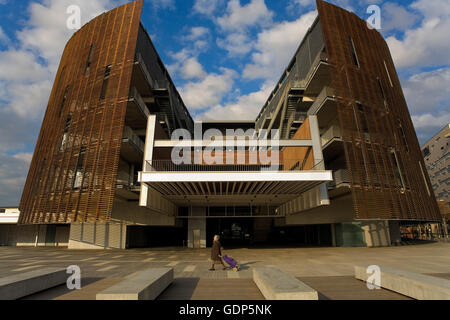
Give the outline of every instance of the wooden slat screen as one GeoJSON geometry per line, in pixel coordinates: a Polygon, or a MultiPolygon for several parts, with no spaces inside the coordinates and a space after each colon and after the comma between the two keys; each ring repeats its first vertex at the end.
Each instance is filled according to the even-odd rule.
{"type": "Polygon", "coordinates": [[[143,1],[139,0],[122,6],[101,15],[91,21],[74,34],[67,44],[63,54],[48,104],[20,204],[20,224],[62,223],[110,220],[115,189],[115,184],[125,116],[143,1]],[[100,99],[107,65],[111,67],[107,82],[105,98],[100,99]],[[89,72],[86,70],[91,52],[89,72]],[[62,141],[66,131],[65,143],[62,141]]]}

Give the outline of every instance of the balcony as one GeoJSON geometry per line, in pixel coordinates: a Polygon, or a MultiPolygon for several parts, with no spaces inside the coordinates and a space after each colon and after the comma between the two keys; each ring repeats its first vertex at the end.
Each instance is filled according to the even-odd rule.
{"type": "Polygon", "coordinates": [[[153,78],[152,78],[148,69],[140,52],[137,52],[135,58],[135,65],[138,69],[137,71],[139,70],[140,72],[135,72],[142,77],[139,78],[143,78],[147,84],[150,88],[150,90],[155,87],[155,82],[153,78]]]}
{"type": "Polygon", "coordinates": [[[305,78],[305,85],[304,83],[305,91],[305,95],[312,96],[319,95],[323,88],[331,83],[331,77],[332,69],[331,65],[327,63],[328,58],[325,52],[320,52],[316,57],[312,65],[310,70],[305,78]]]}
{"type": "Polygon", "coordinates": [[[138,164],[142,164],[143,159],[143,155],[145,147],[145,143],[136,135],[130,127],[125,126],[123,132],[121,152],[121,157],[130,163],[138,164]]]}
{"type": "MultiPolygon", "coordinates": [[[[323,117],[321,116],[328,111],[329,113],[330,102],[334,102],[334,91],[332,87],[325,86],[317,97],[312,105],[308,111],[308,115],[318,115],[319,117],[323,117]]],[[[332,104],[334,107],[334,103],[332,104]]]]}
{"type": "Polygon", "coordinates": [[[328,184],[329,193],[330,197],[336,197],[350,192],[350,174],[348,169],[340,169],[333,172],[333,181],[328,184]]]}
{"type": "Polygon", "coordinates": [[[132,87],[130,91],[130,97],[128,101],[125,122],[126,126],[137,129],[142,129],[146,128],[148,118],[150,114],[146,104],[136,88],[137,87],[132,87]]]}
{"type": "Polygon", "coordinates": [[[323,150],[324,149],[329,145],[332,140],[341,140],[341,131],[338,125],[331,125],[324,134],[321,135],[321,141],[323,150]]]}

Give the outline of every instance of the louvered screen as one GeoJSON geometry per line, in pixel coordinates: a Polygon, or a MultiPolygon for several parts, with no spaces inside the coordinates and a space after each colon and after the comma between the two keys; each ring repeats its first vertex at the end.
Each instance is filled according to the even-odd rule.
{"type": "Polygon", "coordinates": [[[111,215],[122,135],[143,1],[139,0],[114,9],[94,19],[76,32],[66,45],[49,101],[22,197],[20,208],[21,213],[19,222],[23,224],[83,222],[90,221],[108,221],[111,215]],[[109,76],[106,67],[111,65],[109,76]],[[106,94],[102,100],[102,91],[106,94]]]}

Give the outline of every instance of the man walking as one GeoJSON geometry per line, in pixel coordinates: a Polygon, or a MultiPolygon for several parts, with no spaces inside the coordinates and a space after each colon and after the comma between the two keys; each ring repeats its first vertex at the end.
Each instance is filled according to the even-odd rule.
{"type": "Polygon", "coordinates": [[[210,271],[215,271],[215,267],[214,269],[215,264],[220,264],[223,266],[223,270],[226,270],[227,268],[224,264],[221,258],[222,256],[221,249],[221,245],[219,241],[220,237],[218,235],[214,236],[214,238],[211,253],[211,257],[212,265],[210,271]]]}

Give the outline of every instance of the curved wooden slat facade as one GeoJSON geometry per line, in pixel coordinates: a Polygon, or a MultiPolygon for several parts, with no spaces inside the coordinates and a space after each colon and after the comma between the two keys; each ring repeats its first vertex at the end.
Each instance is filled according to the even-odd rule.
{"type": "Polygon", "coordinates": [[[354,14],[331,4],[318,0],[317,5],[328,61],[333,66],[332,83],[338,103],[337,111],[345,147],[346,160],[351,179],[351,188],[356,219],[440,220],[437,204],[425,166],[411,118],[388,46],[378,31],[369,29],[366,23],[354,14]]]}
{"type": "Polygon", "coordinates": [[[44,118],[20,204],[20,224],[57,223],[64,223],[94,221],[108,221],[111,215],[123,129],[133,67],[143,1],[139,0],[114,9],[95,18],[74,34],[65,47],[44,118]],[[83,168],[82,178],[76,176],[77,168],[83,168]]]}

